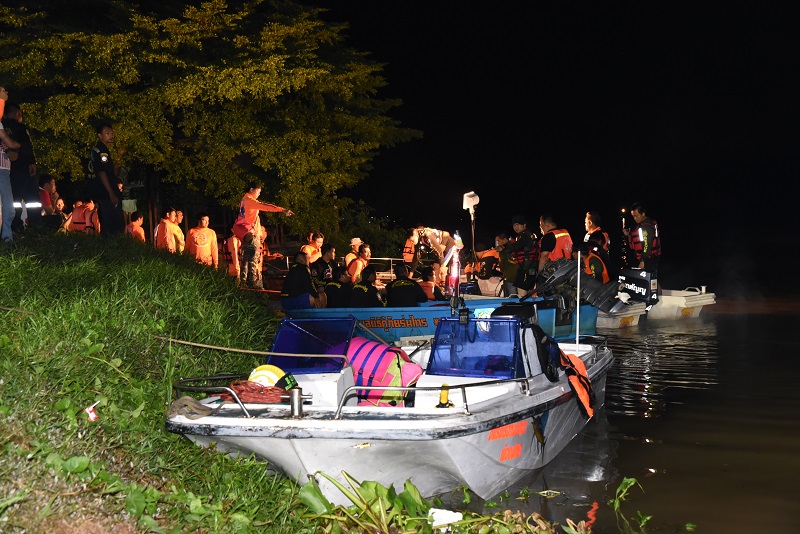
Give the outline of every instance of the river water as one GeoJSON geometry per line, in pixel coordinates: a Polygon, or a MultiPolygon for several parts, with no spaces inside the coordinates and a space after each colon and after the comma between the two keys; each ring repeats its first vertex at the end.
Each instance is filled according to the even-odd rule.
{"type": "MultiPolygon", "coordinates": [[[[800,533],[800,363],[800,311],[800,307],[775,300],[755,303],[719,302],[704,308],[699,318],[679,321],[643,321],[636,327],[598,331],[607,337],[616,359],[607,383],[606,406],[553,462],[537,473],[508,489],[509,501],[494,499],[501,507],[541,513],[548,520],[566,524],[566,518],[592,520],[593,533],[622,532],[625,519],[638,530],[640,514],[653,517],[646,524],[646,532],[679,532],[688,523],[696,525],[696,533],[800,533]],[[632,487],[618,517],[608,504],[624,476],[636,478],[641,486],[632,487]]],[[[482,504],[472,502],[471,509],[482,504]]]]}

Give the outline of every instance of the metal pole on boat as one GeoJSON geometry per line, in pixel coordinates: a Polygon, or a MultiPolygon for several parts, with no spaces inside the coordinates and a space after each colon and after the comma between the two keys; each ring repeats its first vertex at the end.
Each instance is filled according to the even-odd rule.
{"type": "Polygon", "coordinates": [[[577,285],[576,302],[577,306],[576,317],[576,351],[579,344],[580,330],[581,289],[581,251],[579,246],[578,251],[577,259],[578,263],[577,268],[577,285]]]}

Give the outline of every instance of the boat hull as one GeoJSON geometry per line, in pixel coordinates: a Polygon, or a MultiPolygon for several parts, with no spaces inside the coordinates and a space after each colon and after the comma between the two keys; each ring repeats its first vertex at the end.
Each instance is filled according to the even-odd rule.
{"type": "MultiPolygon", "coordinates": [[[[333,418],[334,408],[308,408],[301,419],[292,417],[287,407],[282,405],[247,405],[251,418],[242,417],[241,409],[235,404],[226,405],[217,413],[194,421],[177,414],[166,419],[167,430],[184,435],[201,446],[212,446],[231,455],[254,455],[302,485],[314,477],[326,498],[335,504],[351,504],[332,482],[318,473],[323,472],[348,488],[343,471],[358,481],[373,480],[401,491],[406,480],[410,480],[426,498],[464,486],[468,487],[481,498],[487,499],[551,461],[588,422],[563,372],[558,381],[550,383],[542,374],[528,379],[531,394],[526,394],[518,382],[504,383],[493,392],[500,393],[465,407],[452,391],[453,408],[436,409],[438,392],[431,392],[418,385],[416,406],[412,408],[345,407],[339,419],[333,418]]],[[[604,404],[606,377],[614,358],[607,349],[587,359],[587,371],[592,383],[597,409],[604,404]]],[[[431,385],[442,377],[428,377],[427,385],[431,385]]]]}
{"type": "Polygon", "coordinates": [[[624,328],[638,325],[641,317],[646,315],[646,305],[641,302],[635,302],[624,309],[626,310],[616,313],[608,313],[601,311],[598,312],[597,323],[597,328],[624,328]]]}
{"type": "Polygon", "coordinates": [[[648,320],[662,320],[689,319],[698,317],[704,306],[715,304],[715,294],[706,292],[698,288],[688,288],[684,290],[663,290],[661,295],[659,295],[659,300],[647,313],[648,320]]]}

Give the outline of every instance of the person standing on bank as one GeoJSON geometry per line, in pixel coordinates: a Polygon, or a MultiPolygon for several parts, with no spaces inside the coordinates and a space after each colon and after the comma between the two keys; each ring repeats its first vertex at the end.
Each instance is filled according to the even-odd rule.
{"type": "Polygon", "coordinates": [[[279,212],[290,216],[294,215],[291,210],[257,200],[262,190],[262,185],[257,183],[249,183],[239,207],[238,216],[232,228],[232,233],[241,241],[240,283],[247,287],[255,289],[263,289],[263,285],[261,269],[262,244],[261,237],[262,233],[259,212],[279,212]]]}
{"type": "Polygon", "coordinates": [[[637,225],[632,229],[624,229],[623,233],[627,236],[629,249],[634,253],[638,268],[657,276],[658,267],[661,254],[661,246],[658,226],[657,222],[647,216],[645,208],[643,204],[637,202],[632,205],[630,213],[637,225]]]}
{"type": "Polygon", "coordinates": [[[29,209],[25,209],[26,221],[22,219],[24,211],[20,208],[16,214],[12,226],[13,231],[23,231],[26,225],[37,224],[41,221],[40,209],[35,207],[39,198],[38,193],[37,165],[33,146],[28,129],[24,123],[23,112],[20,106],[14,103],[8,102],[2,115],[3,127],[12,138],[19,143],[19,148],[7,152],[11,162],[11,185],[14,196],[14,201],[22,205],[23,201],[29,209]]]}
{"type": "MultiPolygon", "coordinates": [[[[2,122],[0,122],[0,211],[2,215],[0,222],[0,242],[13,242],[12,222],[15,216],[15,212],[10,173],[11,173],[11,161],[8,156],[6,150],[13,149],[17,149],[21,146],[5,132],[2,122]]],[[[0,87],[0,107],[4,110],[8,94],[4,87],[0,87]]]]}
{"type": "Polygon", "coordinates": [[[218,267],[218,249],[217,236],[215,231],[209,227],[210,218],[207,213],[198,213],[197,218],[197,226],[189,230],[186,240],[186,250],[190,256],[192,256],[198,264],[203,264],[211,266],[216,270],[218,267]]]}
{"type": "Polygon", "coordinates": [[[117,177],[118,168],[115,164],[110,154],[110,146],[114,143],[115,136],[112,126],[107,123],[102,123],[96,130],[98,142],[91,150],[89,160],[89,171],[91,178],[89,189],[90,194],[97,204],[99,213],[100,224],[105,234],[114,235],[122,234],[125,227],[121,201],[120,182],[117,177]]]}

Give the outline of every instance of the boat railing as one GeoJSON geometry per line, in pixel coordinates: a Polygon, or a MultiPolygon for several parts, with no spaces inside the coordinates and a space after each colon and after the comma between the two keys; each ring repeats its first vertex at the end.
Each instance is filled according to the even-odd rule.
{"type": "Polygon", "coordinates": [[[190,383],[200,381],[208,382],[225,381],[229,383],[233,381],[247,379],[248,374],[222,374],[203,377],[181,378],[173,383],[173,388],[176,392],[178,397],[182,397],[185,392],[212,393],[227,393],[231,395],[234,400],[242,410],[246,417],[252,417],[236,393],[231,387],[222,385],[209,385],[199,386],[189,385],[190,383]]]}
{"type": "MultiPolygon", "coordinates": [[[[514,379],[500,379],[467,384],[434,386],[370,386],[356,385],[350,386],[345,390],[340,398],[333,419],[342,419],[343,409],[347,400],[357,395],[359,391],[365,391],[375,390],[405,392],[433,391],[444,392],[442,391],[460,390],[464,408],[463,411],[464,415],[470,415],[469,404],[467,398],[467,390],[472,389],[515,382],[519,383],[523,394],[529,394],[529,387],[528,378],[518,378],[514,379]]],[[[245,380],[249,374],[221,374],[203,377],[181,378],[172,385],[179,397],[187,392],[206,393],[228,393],[239,407],[247,418],[253,418],[243,402],[232,387],[225,385],[189,385],[198,381],[208,382],[245,380]]],[[[288,394],[285,400],[289,400],[288,394]]],[[[386,408],[392,410],[395,408],[386,408]]]]}
{"type": "MultiPolygon", "coordinates": [[[[464,406],[463,415],[471,415],[467,398],[467,389],[473,389],[495,385],[506,384],[516,382],[520,384],[523,394],[528,395],[530,391],[528,381],[530,377],[525,378],[501,379],[472,383],[452,385],[432,386],[370,386],[356,385],[348,387],[343,393],[339,401],[336,411],[334,415],[334,419],[341,419],[344,406],[348,398],[359,391],[370,390],[393,391],[403,392],[436,391],[440,392],[454,390],[460,390],[464,406]]],[[[452,406],[440,406],[444,409],[452,406]]],[[[395,408],[387,408],[390,410],[395,408]]]]}
{"type": "MultiPolygon", "coordinates": [[[[223,382],[231,383],[238,380],[247,380],[250,374],[239,374],[228,373],[201,377],[180,378],[173,383],[173,388],[179,398],[186,392],[207,393],[226,393],[230,394],[234,401],[242,410],[246,417],[252,417],[243,402],[234,390],[230,386],[222,385],[190,385],[190,384],[201,381],[206,383],[223,382]]],[[[344,355],[330,354],[306,354],[275,352],[261,352],[274,356],[287,356],[307,358],[318,358],[323,359],[340,358],[346,361],[347,357],[344,355]]]]}

